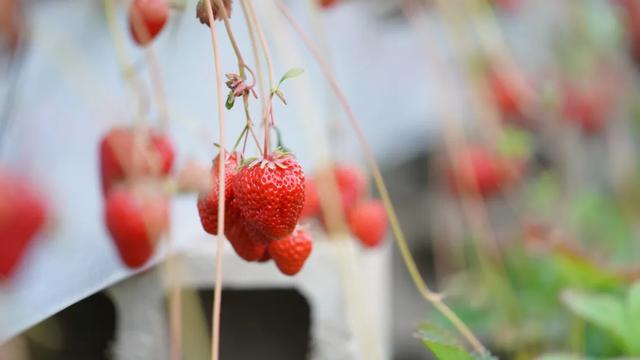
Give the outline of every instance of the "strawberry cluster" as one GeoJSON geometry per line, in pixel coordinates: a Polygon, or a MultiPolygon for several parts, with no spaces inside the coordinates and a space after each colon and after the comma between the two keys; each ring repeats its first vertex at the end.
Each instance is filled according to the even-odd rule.
{"type": "MultiPolygon", "coordinates": [[[[339,192],[342,210],[346,217],[347,223],[352,234],[367,248],[377,247],[381,244],[387,231],[388,223],[386,211],[382,203],[378,200],[369,199],[366,178],[363,173],[356,168],[348,166],[336,165],[331,171],[339,192]]],[[[302,213],[303,218],[317,218],[324,223],[317,184],[322,180],[319,175],[306,181],[306,195],[305,206],[302,213]]]]}
{"type": "Polygon", "coordinates": [[[29,246],[44,226],[47,218],[47,209],[41,194],[22,178],[8,172],[0,170],[0,281],[10,278],[15,272],[22,260],[29,246]]]}
{"type": "Polygon", "coordinates": [[[169,220],[169,200],[163,189],[163,182],[173,166],[174,156],[173,146],[165,135],[148,129],[135,129],[127,127],[119,127],[111,130],[102,138],[100,145],[100,160],[103,196],[105,196],[105,220],[108,231],[113,239],[123,263],[129,267],[136,268],[144,265],[152,255],[156,244],[163,233],[167,231],[169,220]]]}
{"type": "MultiPolygon", "coordinates": [[[[263,262],[273,259],[280,271],[287,275],[294,275],[300,271],[312,251],[312,240],[308,233],[297,225],[305,200],[305,179],[303,171],[296,159],[291,154],[275,152],[268,157],[242,163],[242,156],[238,153],[231,153],[226,156],[224,162],[225,173],[224,186],[225,209],[224,218],[224,233],[239,256],[247,261],[263,262]]],[[[205,231],[214,235],[218,235],[219,207],[219,155],[213,162],[211,170],[213,180],[209,191],[199,197],[197,206],[202,225],[205,231]]]]}

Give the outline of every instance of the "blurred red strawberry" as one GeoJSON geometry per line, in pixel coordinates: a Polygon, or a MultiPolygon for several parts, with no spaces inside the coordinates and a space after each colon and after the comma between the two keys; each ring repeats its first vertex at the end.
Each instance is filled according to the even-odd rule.
{"type": "Polygon", "coordinates": [[[133,0],[129,9],[129,26],[131,34],[134,40],[138,45],[145,46],[149,44],[160,32],[164,28],[169,16],[169,3],[165,0],[133,0]]]}
{"type": "Polygon", "coordinates": [[[447,173],[449,184],[453,190],[466,195],[479,195],[483,197],[487,197],[495,194],[503,189],[507,182],[508,176],[503,160],[492,152],[477,146],[472,146],[461,151],[454,156],[453,162],[453,166],[450,166],[447,173]]]}
{"type": "Polygon", "coordinates": [[[503,71],[497,71],[493,70],[488,72],[488,84],[497,107],[505,121],[513,122],[517,123],[521,122],[524,115],[523,112],[527,99],[527,95],[519,84],[514,76],[510,75],[503,71]]]}
{"type": "Polygon", "coordinates": [[[301,219],[319,216],[321,211],[321,207],[316,185],[315,180],[307,178],[305,181],[305,201],[303,209],[300,216],[301,219]]]}
{"type": "Polygon", "coordinates": [[[171,170],[174,160],[174,152],[172,144],[166,136],[151,130],[144,134],[148,141],[148,145],[137,150],[134,149],[135,141],[135,130],[128,127],[115,127],[104,136],[100,144],[100,162],[103,193],[105,196],[113,185],[136,176],[160,176],[167,175],[171,170]]]}
{"type": "Polygon", "coordinates": [[[335,178],[341,198],[345,214],[364,196],[366,195],[367,189],[367,185],[366,176],[356,167],[344,165],[336,165],[334,169],[335,178]]]}
{"type": "Polygon", "coordinates": [[[14,54],[19,45],[25,29],[21,0],[0,0],[0,45],[4,43],[9,54],[14,54]]]}
{"type": "Polygon", "coordinates": [[[370,248],[380,245],[386,233],[388,225],[388,221],[386,211],[381,201],[373,200],[361,202],[351,209],[348,215],[348,221],[349,227],[353,235],[360,240],[363,245],[370,248]]]}
{"type": "Polygon", "coordinates": [[[0,281],[11,277],[21,262],[29,246],[34,240],[37,233],[41,231],[45,223],[47,215],[46,206],[40,194],[28,184],[26,180],[5,171],[0,170],[0,281]]]}
{"type": "Polygon", "coordinates": [[[575,124],[587,134],[595,134],[600,132],[605,127],[607,114],[609,103],[608,96],[601,91],[597,86],[591,87],[568,86],[565,90],[564,106],[563,110],[565,119],[575,124]]]}
{"type": "Polygon", "coordinates": [[[169,199],[161,192],[159,187],[151,186],[149,187],[121,187],[113,189],[107,196],[105,217],[108,230],[113,239],[123,263],[131,268],[137,268],[145,264],[153,254],[156,245],[162,234],[167,231],[169,224],[169,199]]]}
{"type": "Polygon", "coordinates": [[[339,3],[339,0],[318,0],[318,3],[322,9],[328,9],[334,6],[338,3],[339,3]]]}

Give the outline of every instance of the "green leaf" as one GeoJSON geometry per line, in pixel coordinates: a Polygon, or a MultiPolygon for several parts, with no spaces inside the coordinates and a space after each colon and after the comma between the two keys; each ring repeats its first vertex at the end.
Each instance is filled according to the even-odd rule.
{"type": "Polygon", "coordinates": [[[629,290],[627,297],[627,332],[626,336],[628,345],[634,355],[640,355],[640,282],[636,282],[629,290]]]}
{"type": "Polygon", "coordinates": [[[616,274],[609,272],[595,264],[589,259],[576,254],[565,253],[556,248],[553,254],[553,264],[564,282],[570,287],[586,288],[593,289],[614,289],[622,285],[622,279],[616,274]]]}
{"type": "Polygon", "coordinates": [[[293,68],[289,70],[282,76],[282,77],[279,82],[278,85],[274,91],[276,91],[285,80],[293,78],[299,76],[304,73],[304,69],[300,68],[293,68]]]}
{"type": "Polygon", "coordinates": [[[624,306],[620,300],[612,295],[608,294],[589,294],[568,290],[562,293],[561,298],[563,302],[573,313],[591,323],[601,328],[618,339],[625,340],[625,335],[626,323],[624,306]]]}
{"type": "Polygon", "coordinates": [[[235,101],[235,96],[233,92],[231,91],[228,95],[225,104],[225,106],[229,111],[232,107],[233,108],[235,101]]]}
{"type": "Polygon", "coordinates": [[[424,323],[420,328],[418,335],[423,343],[434,355],[439,360],[472,360],[489,359],[492,357],[487,354],[477,355],[473,355],[467,352],[457,341],[454,337],[443,329],[434,324],[428,323],[424,323]]]}

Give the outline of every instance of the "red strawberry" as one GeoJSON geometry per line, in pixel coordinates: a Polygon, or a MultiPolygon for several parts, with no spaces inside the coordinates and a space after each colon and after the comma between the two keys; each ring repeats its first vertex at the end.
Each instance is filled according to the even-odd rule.
{"type": "MultiPolygon", "coordinates": [[[[202,24],[209,26],[209,20],[206,3],[204,2],[207,0],[199,0],[197,4],[196,11],[196,16],[202,24]]],[[[211,5],[214,20],[221,20],[223,16],[221,9],[218,4],[218,0],[209,0],[211,5]]],[[[232,0],[223,0],[222,2],[226,11],[227,16],[230,18],[232,9],[232,0]]]]}
{"type": "Polygon", "coordinates": [[[314,179],[306,179],[305,184],[305,200],[303,209],[300,215],[300,218],[305,218],[314,217],[320,215],[321,207],[319,197],[314,179]]]}
{"type": "MultiPolygon", "coordinates": [[[[218,166],[219,156],[217,156],[214,161],[211,170],[211,174],[213,179],[210,191],[205,194],[200,196],[197,203],[200,219],[203,227],[206,232],[215,235],[217,234],[218,218],[219,180],[219,170],[218,166]]],[[[230,226],[231,216],[229,212],[230,205],[234,197],[233,190],[233,181],[237,173],[237,168],[239,164],[240,156],[236,153],[227,154],[225,164],[225,204],[226,214],[225,227],[230,226]]]]}
{"type": "Polygon", "coordinates": [[[607,96],[596,88],[582,88],[569,86],[566,90],[564,108],[564,115],[566,119],[573,122],[581,128],[586,134],[594,134],[601,131],[605,124],[608,101],[607,96]]]}
{"type": "Polygon", "coordinates": [[[627,32],[627,40],[628,40],[632,58],[637,64],[640,63],[640,3],[636,0],[622,0],[617,2],[621,9],[622,22],[627,32]]]}
{"type": "Polygon", "coordinates": [[[454,161],[454,165],[449,171],[449,182],[453,189],[461,192],[467,195],[477,194],[484,197],[492,195],[503,189],[507,179],[507,172],[504,166],[503,161],[494,154],[480,147],[471,147],[456,155],[454,161]]]}
{"type": "Polygon", "coordinates": [[[349,227],[354,236],[358,238],[365,247],[377,247],[383,240],[387,230],[388,224],[387,214],[382,202],[375,200],[361,202],[352,208],[348,215],[348,221],[349,227]]]}
{"type": "Polygon", "coordinates": [[[128,188],[123,187],[115,189],[108,194],[106,201],[106,225],[114,241],[123,262],[130,268],[136,268],[142,266],[152,255],[156,244],[163,233],[167,231],[169,220],[169,203],[167,197],[156,188],[128,188]]]}
{"type": "Polygon", "coordinates": [[[280,270],[283,274],[291,276],[299,272],[302,268],[312,250],[313,245],[311,237],[306,230],[297,229],[290,235],[271,242],[268,249],[269,253],[280,270]]]}
{"type": "Polygon", "coordinates": [[[9,55],[13,56],[16,52],[24,37],[26,28],[25,24],[23,7],[23,1],[19,0],[2,0],[0,3],[0,45],[5,45],[0,48],[0,56],[6,50],[9,55]]]}
{"type": "Polygon", "coordinates": [[[338,0],[318,0],[319,5],[323,8],[326,9],[332,7],[338,3],[338,0]]]}
{"type": "Polygon", "coordinates": [[[489,86],[497,107],[505,120],[516,121],[521,120],[523,114],[523,110],[526,100],[526,96],[520,88],[513,77],[499,71],[489,71],[488,78],[489,86]]]}
{"type": "Polygon", "coordinates": [[[281,155],[271,156],[267,159],[257,160],[241,169],[235,178],[233,189],[241,215],[248,223],[268,237],[274,239],[289,235],[295,228],[304,204],[305,196],[305,178],[302,168],[292,155],[281,155]]]}
{"type": "Polygon", "coordinates": [[[345,214],[366,194],[367,188],[366,177],[360,170],[352,166],[336,165],[334,169],[334,175],[340,194],[345,214]]]}
{"type": "Polygon", "coordinates": [[[103,193],[106,195],[112,186],[136,175],[165,175],[169,173],[173,165],[174,157],[173,147],[166,136],[152,131],[148,133],[148,145],[144,151],[134,151],[135,133],[133,129],[125,127],[117,127],[110,130],[102,139],[100,145],[100,159],[103,193]]]}
{"type": "Polygon", "coordinates": [[[269,243],[270,239],[266,238],[263,234],[241,219],[240,221],[235,221],[225,230],[225,234],[236,252],[240,257],[247,261],[263,261],[266,255],[268,243],[269,243]]]}
{"type": "Polygon", "coordinates": [[[138,45],[145,46],[149,44],[160,32],[164,28],[169,16],[169,3],[165,0],[133,0],[129,9],[129,25],[131,34],[134,40],[138,45]]]}
{"type": "Polygon", "coordinates": [[[23,258],[25,252],[34,239],[36,234],[43,228],[46,218],[46,207],[39,193],[32,188],[23,179],[0,171],[0,280],[11,277],[14,273],[23,258]]]}

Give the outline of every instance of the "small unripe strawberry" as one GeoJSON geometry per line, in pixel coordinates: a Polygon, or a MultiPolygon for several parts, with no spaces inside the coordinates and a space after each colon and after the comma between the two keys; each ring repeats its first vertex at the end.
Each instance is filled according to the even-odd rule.
{"type": "Polygon", "coordinates": [[[107,195],[105,216],[107,228],[113,239],[123,263],[131,268],[136,268],[145,264],[150,258],[161,235],[167,231],[169,223],[169,202],[167,197],[155,187],[145,188],[137,188],[121,187],[113,190],[107,195]]]}
{"type": "Polygon", "coordinates": [[[360,240],[363,245],[370,248],[375,247],[381,244],[387,231],[388,221],[386,211],[382,202],[375,200],[361,202],[352,208],[348,214],[348,221],[349,227],[353,235],[360,240]]]}
{"type": "Polygon", "coordinates": [[[291,276],[297,274],[303,267],[313,248],[313,243],[311,237],[306,230],[298,229],[291,234],[278,240],[273,240],[269,245],[268,251],[279,269],[283,274],[291,276]]]}
{"type": "Polygon", "coordinates": [[[240,169],[234,180],[233,190],[242,216],[248,223],[268,237],[274,239],[286,236],[294,230],[305,202],[305,178],[302,168],[292,155],[288,154],[282,155],[271,155],[266,159],[258,159],[240,169]]]}
{"type": "MultiPolygon", "coordinates": [[[[202,24],[210,26],[209,22],[209,18],[205,1],[208,0],[199,0],[197,4],[196,11],[196,16],[202,24]]],[[[218,0],[209,0],[212,10],[214,20],[223,20],[223,13],[218,3],[218,0]]],[[[226,13],[229,18],[231,17],[232,7],[232,0],[222,0],[226,13]]]]}
{"type": "Polygon", "coordinates": [[[169,3],[165,0],[133,0],[129,10],[129,25],[131,34],[134,40],[138,45],[145,46],[149,44],[161,31],[164,27],[169,17],[169,3]]]}
{"type": "Polygon", "coordinates": [[[0,171],[0,281],[11,277],[22,261],[27,250],[44,226],[47,215],[47,209],[41,195],[27,183],[24,179],[4,171],[0,171]]]}

